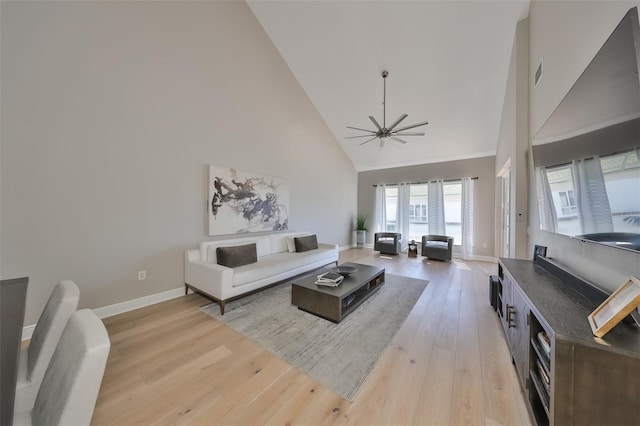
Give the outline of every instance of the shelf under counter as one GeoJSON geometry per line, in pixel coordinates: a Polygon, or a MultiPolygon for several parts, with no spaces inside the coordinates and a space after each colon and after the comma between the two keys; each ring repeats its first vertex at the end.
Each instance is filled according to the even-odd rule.
{"type": "Polygon", "coordinates": [[[531,337],[531,345],[534,349],[538,359],[540,359],[543,361],[543,365],[547,374],[550,374],[551,369],[550,364],[550,353],[547,353],[542,346],[535,337],[531,337]]]}

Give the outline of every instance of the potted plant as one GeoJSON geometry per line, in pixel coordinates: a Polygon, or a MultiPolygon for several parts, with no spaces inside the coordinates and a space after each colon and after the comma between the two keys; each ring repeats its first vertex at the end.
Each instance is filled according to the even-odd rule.
{"type": "Polygon", "coordinates": [[[366,220],[367,220],[366,216],[360,214],[356,218],[356,230],[357,234],[356,239],[358,249],[359,248],[363,248],[365,243],[367,227],[366,226],[366,220]]]}

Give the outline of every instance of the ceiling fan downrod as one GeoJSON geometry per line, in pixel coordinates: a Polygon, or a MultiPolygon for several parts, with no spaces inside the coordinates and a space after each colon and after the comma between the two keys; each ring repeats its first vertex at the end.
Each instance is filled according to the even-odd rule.
{"type": "Polygon", "coordinates": [[[382,101],[383,109],[383,128],[386,128],[386,78],[388,75],[388,71],[384,70],[383,72],[382,70],[383,84],[383,103],[382,101]]]}

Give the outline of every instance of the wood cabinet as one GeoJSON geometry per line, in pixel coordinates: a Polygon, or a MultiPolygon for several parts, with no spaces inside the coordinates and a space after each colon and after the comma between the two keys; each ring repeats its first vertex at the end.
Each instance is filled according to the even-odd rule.
{"type": "Polygon", "coordinates": [[[619,324],[602,338],[593,337],[587,317],[602,300],[580,287],[590,284],[573,274],[570,278],[545,266],[546,259],[539,262],[501,258],[499,264],[498,311],[515,367],[525,394],[529,411],[534,422],[540,425],[560,425],[569,424],[592,425],[614,424],[619,425],[640,425],[640,327],[630,321],[619,324]]]}
{"type": "Polygon", "coordinates": [[[521,385],[525,386],[527,384],[522,380],[526,379],[529,362],[529,343],[527,327],[527,317],[529,314],[528,306],[521,292],[513,280],[508,274],[500,273],[499,278],[501,285],[501,291],[499,296],[503,304],[503,308],[501,316],[503,328],[511,351],[513,362],[517,369],[521,380],[521,385]]]}
{"type": "Polygon", "coordinates": [[[514,286],[512,294],[512,302],[510,312],[510,324],[508,341],[510,342],[511,350],[515,364],[521,380],[521,384],[526,385],[526,379],[529,368],[529,334],[527,320],[529,313],[529,309],[521,292],[517,286],[514,286]]]}

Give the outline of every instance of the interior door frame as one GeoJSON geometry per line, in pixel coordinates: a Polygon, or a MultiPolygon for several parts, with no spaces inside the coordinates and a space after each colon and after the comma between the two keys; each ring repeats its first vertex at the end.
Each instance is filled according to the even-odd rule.
{"type": "Polygon", "coordinates": [[[499,192],[500,208],[500,217],[498,229],[498,253],[500,257],[512,257],[511,252],[512,252],[511,235],[512,230],[511,209],[512,202],[511,189],[511,159],[509,158],[502,167],[496,176],[497,179],[496,186],[499,192]]]}

